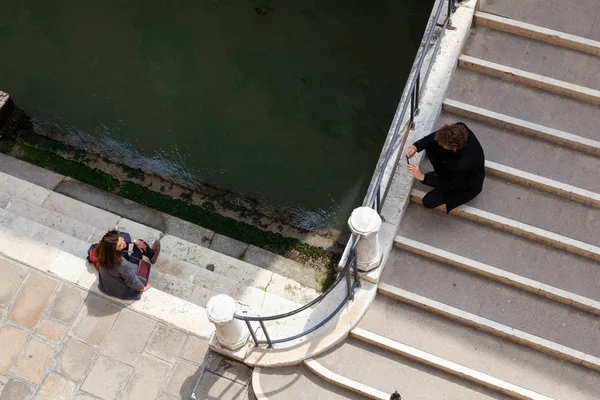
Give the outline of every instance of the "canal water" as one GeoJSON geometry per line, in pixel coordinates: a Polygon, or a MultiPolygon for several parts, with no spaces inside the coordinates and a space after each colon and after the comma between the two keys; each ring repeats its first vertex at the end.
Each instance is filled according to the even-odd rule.
{"type": "Polygon", "coordinates": [[[433,0],[52,0],[1,0],[0,5],[0,89],[10,93],[16,104],[34,119],[37,131],[122,161],[129,165],[183,184],[206,184],[254,199],[292,214],[298,224],[307,228],[342,227],[352,209],[362,201],[431,11],[433,0]]]}

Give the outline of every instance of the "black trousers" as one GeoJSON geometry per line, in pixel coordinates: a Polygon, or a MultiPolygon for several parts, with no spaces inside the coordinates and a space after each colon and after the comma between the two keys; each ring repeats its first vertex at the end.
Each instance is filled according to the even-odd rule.
{"type": "Polygon", "coordinates": [[[432,209],[446,203],[445,196],[443,191],[439,189],[433,189],[424,196],[422,200],[422,204],[425,208],[432,209]]]}

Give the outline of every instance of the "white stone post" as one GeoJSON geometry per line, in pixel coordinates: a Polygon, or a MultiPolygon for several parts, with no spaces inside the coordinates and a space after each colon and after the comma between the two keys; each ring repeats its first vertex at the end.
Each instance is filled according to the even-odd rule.
{"type": "Polygon", "coordinates": [[[236,350],[242,347],[247,343],[250,333],[245,323],[240,320],[233,318],[237,308],[235,300],[229,296],[222,294],[211,297],[206,307],[208,319],[216,326],[216,334],[219,344],[224,347],[231,350],[236,350]]]}
{"type": "Polygon", "coordinates": [[[379,242],[378,233],[382,223],[381,219],[376,210],[369,207],[359,207],[353,211],[348,221],[348,225],[353,233],[361,236],[356,249],[358,269],[362,271],[369,271],[379,266],[383,254],[381,246],[379,242]]]}

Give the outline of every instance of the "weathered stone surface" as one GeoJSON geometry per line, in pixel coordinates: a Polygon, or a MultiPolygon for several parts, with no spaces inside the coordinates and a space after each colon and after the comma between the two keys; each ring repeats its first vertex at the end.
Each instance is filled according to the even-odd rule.
{"type": "Polygon", "coordinates": [[[76,337],[84,342],[94,346],[100,346],[109,332],[118,316],[121,307],[114,304],[95,295],[89,294],[84,303],[78,316],[72,331],[72,336],[76,337]]]}
{"type": "MultiPolygon", "coordinates": [[[[70,215],[79,220],[106,231],[113,228],[118,224],[119,216],[105,211],[85,203],[60,194],[56,192],[50,192],[46,200],[43,202],[42,207],[67,215],[70,215]]],[[[57,189],[63,186],[66,179],[58,185],[57,189]]]]}
{"type": "Polygon", "coordinates": [[[75,389],[76,384],[52,372],[45,380],[36,397],[36,400],[69,400],[75,389]]]}
{"type": "Polygon", "coordinates": [[[0,153],[0,170],[5,173],[42,187],[51,190],[65,177],[52,171],[51,171],[23,161],[0,153]]]}
{"type": "Polygon", "coordinates": [[[66,324],[70,324],[74,321],[82,306],[86,297],[86,292],[83,291],[74,286],[62,283],[48,309],[48,315],[66,324]]]}
{"type": "Polygon", "coordinates": [[[134,365],[145,346],[156,325],[155,321],[134,312],[124,309],[120,314],[118,319],[106,340],[102,350],[102,354],[129,365],[134,365]]]}
{"type": "Polygon", "coordinates": [[[79,393],[75,398],[74,400],[97,400],[85,394],[79,393]]]}
{"type": "Polygon", "coordinates": [[[36,338],[32,338],[23,351],[13,369],[14,374],[36,385],[41,382],[52,360],[54,353],[53,349],[47,344],[36,338]]]}
{"type": "Polygon", "coordinates": [[[48,340],[55,343],[60,343],[64,337],[68,327],[65,325],[58,323],[47,318],[43,318],[35,329],[34,333],[39,336],[48,340]]]}
{"type": "Polygon", "coordinates": [[[216,233],[213,237],[211,244],[209,248],[213,250],[221,253],[235,258],[240,259],[241,257],[248,248],[248,244],[239,241],[216,233]]]}
{"type": "Polygon", "coordinates": [[[24,268],[10,263],[4,260],[0,260],[0,309],[7,307],[12,298],[15,296],[27,272],[24,268]]]}
{"type": "Polygon", "coordinates": [[[209,340],[190,335],[186,344],[185,349],[183,355],[184,358],[197,364],[202,364],[209,350],[209,340]]]}
{"type": "Polygon", "coordinates": [[[36,324],[42,312],[46,306],[48,301],[54,292],[58,283],[56,280],[43,275],[35,274],[31,274],[25,283],[16,301],[8,315],[7,319],[15,323],[28,329],[32,329],[36,324]]]}
{"type": "Polygon", "coordinates": [[[17,358],[29,335],[26,331],[14,327],[9,325],[0,325],[0,348],[2,351],[0,354],[0,375],[4,375],[8,374],[9,370],[17,358]]]}
{"type": "Polygon", "coordinates": [[[92,347],[72,338],[70,338],[61,350],[57,357],[56,371],[59,373],[76,382],[82,381],[85,377],[93,362],[95,354],[95,349],[92,347]]]}
{"type": "Polygon", "coordinates": [[[237,400],[243,398],[244,394],[247,390],[245,386],[239,383],[228,380],[210,372],[206,371],[202,376],[200,382],[197,387],[195,393],[195,397],[199,399],[210,399],[217,398],[223,400],[237,400]]]}
{"type": "Polygon", "coordinates": [[[169,362],[174,362],[179,355],[187,339],[187,335],[181,331],[165,324],[158,323],[146,347],[145,351],[160,358],[169,362]]]}
{"type": "Polygon", "coordinates": [[[119,363],[101,355],[96,361],[86,379],[81,387],[82,390],[104,400],[118,400],[131,374],[133,369],[130,367],[119,363]]]}
{"type": "Polygon", "coordinates": [[[32,388],[30,386],[23,382],[17,380],[13,379],[9,380],[1,393],[0,400],[26,400],[32,392],[32,388]]]}
{"type": "Polygon", "coordinates": [[[144,354],[139,360],[134,369],[133,375],[124,394],[123,398],[132,400],[143,399],[155,399],[159,393],[172,365],[154,356],[144,354]]]}
{"type": "Polygon", "coordinates": [[[165,391],[172,394],[180,396],[183,398],[187,398],[191,395],[195,385],[199,378],[200,367],[181,360],[176,365],[166,386],[165,391]]]}
{"type": "Polygon", "coordinates": [[[206,366],[206,370],[240,384],[243,385],[247,385],[250,381],[252,373],[252,369],[242,363],[231,360],[215,353],[211,353],[210,358],[206,366]]]}

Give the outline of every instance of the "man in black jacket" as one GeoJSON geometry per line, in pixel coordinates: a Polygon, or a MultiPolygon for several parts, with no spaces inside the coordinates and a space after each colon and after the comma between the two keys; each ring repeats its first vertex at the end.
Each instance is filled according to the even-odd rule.
{"type": "Polygon", "coordinates": [[[408,171],[418,180],[434,188],[424,196],[422,203],[425,208],[435,208],[445,203],[447,214],[453,209],[473,199],[481,192],[485,174],[485,159],[483,150],[479,142],[471,130],[464,123],[460,122],[453,125],[446,125],[435,132],[419,140],[405,150],[405,154],[409,159],[417,153],[425,149],[435,172],[422,173],[417,165],[411,164],[407,166],[408,171]]]}

